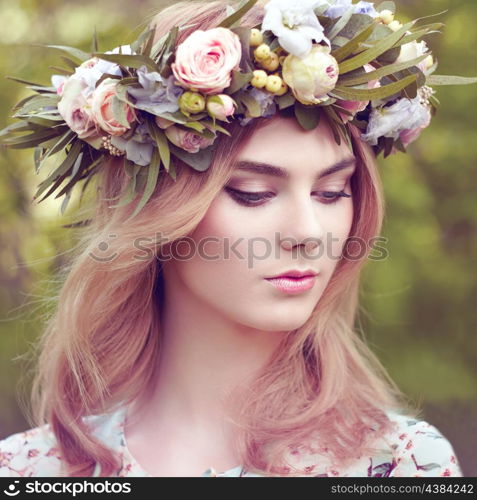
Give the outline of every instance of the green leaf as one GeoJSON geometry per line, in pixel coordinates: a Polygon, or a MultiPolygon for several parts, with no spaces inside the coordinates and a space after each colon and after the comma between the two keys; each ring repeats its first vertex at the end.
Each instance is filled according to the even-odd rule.
{"type": "Polygon", "coordinates": [[[426,83],[431,86],[456,85],[465,85],[477,83],[477,77],[469,77],[446,75],[431,75],[426,78],[426,83]]]}
{"type": "Polygon", "coordinates": [[[415,66],[420,62],[428,57],[427,53],[419,57],[402,63],[395,63],[390,65],[386,65],[381,68],[374,71],[363,73],[357,76],[345,76],[337,81],[339,85],[351,86],[362,84],[381,78],[410,67],[415,66]]]}
{"type": "Polygon", "coordinates": [[[245,73],[235,70],[233,70],[232,73],[231,85],[223,91],[229,95],[233,94],[241,89],[251,81],[253,77],[253,72],[245,73]]]}
{"type": "Polygon", "coordinates": [[[239,20],[256,4],[258,0],[248,0],[243,6],[238,8],[236,12],[222,21],[218,26],[220,27],[229,28],[231,27],[239,20]]]}
{"type": "Polygon", "coordinates": [[[83,151],[81,151],[76,159],[72,168],[71,174],[71,178],[67,185],[55,196],[55,200],[56,199],[58,198],[64,194],[73,187],[77,179],[80,168],[83,158],[83,151]]]}
{"type": "Polygon", "coordinates": [[[362,31],[354,38],[342,47],[332,52],[333,57],[339,62],[340,62],[347,57],[352,54],[355,50],[359,48],[360,44],[365,41],[370,37],[373,32],[375,28],[375,24],[371,23],[362,31]]]}
{"type": "Polygon", "coordinates": [[[152,50],[153,42],[156,31],[156,26],[155,24],[149,32],[148,32],[146,41],[142,49],[141,54],[150,57],[151,52],[152,50]]]}
{"type": "Polygon", "coordinates": [[[203,149],[196,153],[190,153],[178,147],[173,144],[170,144],[171,153],[178,158],[184,162],[195,170],[202,172],[207,170],[211,166],[214,150],[214,145],[208,147],[203,149]]]}
{"type": "Polygon", "coordinates": [[[147,167],[148,171],[147,183],[142,196],[133,213],[127,220],[134,218],[145,205],[152,195],[157,184],[157,182],[161,164],[159,155],[158,150],[154,147],[151,162],[147,167]]]}
{"type": "Polygon", "coordinates": [[[67,145],[76,137],[76,133],[69,129],[56,143],[52,148],[50,148],[44,157],[40,158],[41,162],[38,165],[36,169],[36,173],[38,173],[44,163],[49,157],[66,148],[67,145]]]}
{"type": "Polygon", "coordinates": [[[330,94],[340,99],[356,101],[362,101],[378,99],[383,99],[395,94],[415,82],[417,78],[417,75],[411,75],[396,82],[373,89],[357,89],[349,87],[345,87],[337,86],[330,94]]]}
{"type": "Polygon", "coordinates": [[[121,99],[120,99],[117,94],[112,97],[112,107],[113,115],[116,121],[125,127],[130,128],[130,125],[128,121],[125,107],[121,99]]]}
{"type": "Polygon", "coordinates": [[[65,56],[61,56],[61,58],[66,64],[68,66],[73,70],[75,70],[78,66],[78,64],[69,58],[65,56]]]}
{"type": "Polygon", "coordinates": [[[279,109],[285,109],[291,106],[295,103],[296,99],[292,92],[287,92],[287,93],[282,96],[281,96],[276,99],[278,103],[279,109]]]}
{"type": "Polygon", "coordinates": [[[61,97],[57,95],[56,97],[44,96],[35,96],[34,99],[29,100],[26,104],[13,115],[15,117],[29,113],[36,110],[41,109],[47,106],[54,106],[56,107],[61,97]]]}
{"type": "Polygon", "coordinates": [[[14,77],[9,76],[5,76],[6,79],[9,79],[18,83],[20,83],[28,85],[32,85],[41,87],[42,85],[14,77]]]}
{"type": "Polygon", "coordinates": [[[99,48],[98,39],[97,33],[96,26],[94,26],[94,31],[92,43],[92,52],[98,52],[99,48]]]}
{"type": "Polygon", "coordinates": [[[158,128],[152,120],[147,120],[148,131],[150,135],[156,143],[159,151],[161,160],[164,166],[166,171],[169,171],[170,163],[170,153],[169,144],[166,136],[159,127],[158,128]]]}
{"type": "Polygon", "coordinates": [[[111,205],[111,208],[118,208],[126,205],[133,201],[136,198],[137,194],[136,190],[137,176],[140,171],[143,167],[140,166],[129,160],[125,159],[125,163],[126,165],[125,169],[128,174],[130,178],[129,182],[119,202],[115,205],[111,205]]]}
{"type": "Polygon", "coordinates": [[[55,129],[49,128],[40,130],[30,134],[3,140],[4,145],[11,148],[16,149],[22,149],[34,147],[55,137],[62,134],[66,131],[66,127],[55,129]]]}
{"type": "Polygon", "coordinates": [[[255,99],[248,94],[244,92],[236,96],[236,99],[241,101],[246,107],[248,111],[250,117],[255,118],[260,117],[262,113],[260,105],[255,99]]]}
{"type": "Polygon", "coordinates": [[[306,130],[312,130],[316,128],[319,124],[321,115],[320,106],[307,106],[297,100],[294,107],[295,116],[299,124],[306,130]]]}
{"type": "Polygon", "coordinates": [[[76,48],[72,47],[65,46],[51,45],[38,44],[34,43],[29,45],[34,46],[52,48],[57,49],[63,51],[76,58],[83,62],[93,57],[89,54],[76,48]]]}
{"type": "Polygon", "coordinates": [[[151,71],[158,71],[159,69],[155,62],[149,57],[144,55],[111,54],[93,53],[92,55],[99,58],[107,61],[112,62],[131,68],[138,68],[144,65],[151,71]]]}
{"type": "Polygon", "coordinates": [[[328,33],[327,38],[331,41],[344,29],[351,18],[354,12],[354,6],[351,6],[337,21],[328,33]]]}
{"type": "Polygon", "coordinates": [[[50,184],[68,172],[68,170],[72,167],[82,149],[83,145],[81,140],[77,140],[72,146],[65,159],[57,169],[46,179],[41,183],[40,182],[39,188],[35,194],[34,199],[38,198],[48,187],[50,184]]]}
{"type": "Polygon", "coordinates": [[[23,122],[18,122],[8,126],[1,130],[0,131],[0,137],[3,136],[10,136],[14,137],[12,134],[20,132],[27,131],[31,130],[31,127],[23,122]]]}
{"type": "Polygon", "coordinates": [[[74,74],[74,71],[64,68],[57,66],[49,66],[47,67],[55,72],[55,73],[60,74],[66,76],[70,76],[74,74]]]}
{"type": "Polygon", "coordinates": [[[406,32],[414,23],[414,20],[405,25],[400,29],[377,43],[371,48],[353,57],[342,62],[339,66],[339,71],[341,75],[363,66],[372,61],[391,48],[404,36],[406,32]]]}

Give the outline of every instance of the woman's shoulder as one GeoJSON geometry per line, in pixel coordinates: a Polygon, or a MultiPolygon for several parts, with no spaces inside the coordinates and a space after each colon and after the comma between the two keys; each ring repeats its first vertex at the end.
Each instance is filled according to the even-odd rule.
{"type": "Polygon", "coordinates": [[[388,411],[387,415],[391,423],[390,429],[384,434],[376,437],[372,442],[372,452],[368,455],[362,455],[350,461],[345,465],[334,461],[327,447],[321,447],[318,439],[314,446],[305,446],[293,452],[292,463],[298,462],[301,469],[306,471],[306,475],[336,477],[434,477],[447,476],[462,477],[462,473],[454,450],[451,444],[438,428],[426,421],[393,411],[388,411]]]}
{"type": "Polygon", "coordinates": [[[50,428],[49,423],[45,425],[29,429],[25,431],[16,433],[0,440],[0,477],[14,477],[23,476],[27,477],[38,476],[60,476],[59,471],[61,466],[61,462],[54,435],[50,428]]]}
{"type": "Polygon", "coordinates": [[[462,472],[453,446],[444,434],[434,425],[425,420],[390,411],[388,414],[395,427],[385,438],[392,450],[395,461],[395,465],[391,475],[397,477],[430,477],[447,476],[462,477],[462,472]]]}
{"type": "MultiPolygon", "coordinates": [[[[44,477],[61,476],[61,457],[56,438],[49,424],[40,426],[10,435],[0,441],[0,477],[44,477]]],[[[118,421],[119,411],[105,414],[83,417],[93,435],[107,446],[114,449],[120,446],[118,428],[118,421]]]]}

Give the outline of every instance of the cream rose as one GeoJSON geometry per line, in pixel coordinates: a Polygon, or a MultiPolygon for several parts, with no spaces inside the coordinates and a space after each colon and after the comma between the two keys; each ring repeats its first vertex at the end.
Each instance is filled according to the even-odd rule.
{"type": "Polygon", "coordinates": [[[327,93],[334,89],[339,76],[339,69],[337,61],[330,53],[330,48],[326,46],[315,44],[308,55],[302,58],[297,57],[291,54],[286,57],[283,64],[282,75],[285,82],[291,89],[297,100],[307,105],[318,104],[328,100],[327,93]]]}
{"type": "MultiPolygon", "coordinates": [[[[116,81],[111,79],[105,79],[94,91],[92,95],[92,115],[97,125],[105,132],[111,135],[116,136],[122,135],[132,127],[123,125],[117,121],[113,113],[113,99],[116,94],[116,81]]],[[[121,102],[121,106],[123,106],[126,119],[129,124],[135,120],[136,116],[134,109],[128,103],[121,102]]]]}
{"type": "Polygon", "coordinates": [[[196,30],[177,47],[175,62],[171,65],[173,73],[178,85],[194,91],[199,91],[205,94],[216,94],[221,92],[231,84],[231,72],[239,68],[242,52],[240,40],[237,34],[226,28],[218,27],[206,31],[196,30]]]}
{"type": "Polygon", "coordinates": [[[86,98],[83,93],[88,88],[84,81],[74,78],[70,78],[59,86],[61,89],[61,98],[58,104],[58,111],[70,128],[76,133],[81,140],[98,134],[98,130],[92,115],[91,104],[91,100],[86,98]]]}

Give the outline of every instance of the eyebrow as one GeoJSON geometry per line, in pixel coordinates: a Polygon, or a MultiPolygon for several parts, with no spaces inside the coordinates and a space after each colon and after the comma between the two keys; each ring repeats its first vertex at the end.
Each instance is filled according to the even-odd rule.
{"type": "MultiPolygon", "coordinates": [[[[287,179],[291,178],[288,170],[277,166],[262,162],[258,162],[249,160],[240,160],[235,163],[236,170],[247,171],[263,175],[267,175],[287,179]]],[[[317,174],[317,180],[333,174],[339,171],[352,167],[356,167],[356,158],[352,157],[341,160],[317,174]]]]}

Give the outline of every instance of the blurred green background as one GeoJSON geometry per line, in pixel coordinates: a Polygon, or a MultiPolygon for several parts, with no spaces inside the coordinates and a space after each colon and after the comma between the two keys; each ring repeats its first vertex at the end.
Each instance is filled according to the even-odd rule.
{"type": "MultiPolygon", "coordinates": [[[[475,117],[477,86],[437,87],[442,105],[432,125],[410,149],[411,155],[399,154],[380,162],[387,200],[387,215],[382,235],[387,238],[388,259],[368,264],[363,280],[361,325],[371,346],[402,390],[424,408],[424,418],[439,428],[454,446],[465,476],[477,476],[477,361],[477,285],[475,268],[477,252],[477,185],[475,117]]],[[[55,305],[47,300],[60,285],[55,278],[55,270],[65,261],[74,242],[72,232],[60,226],[75,220],[73,202],[63,218],[59,213],[60,200],[47,200],[38,205],[30,202],[40,179],[34,175],[32,150],[7,150],[1,149],[0,164],[0,439],[27,428],[21,405],[27,396],[31,366],[27,362],[26,354],[42,329],[44,319],[55,305]]],[[[95,24],[102,51],[133,41],[157,10],[171,3],[158,0],[84,0],[80,3],[66,0],[0,0],[2,27],[0,31],[0,129],[12,123],[12,106],[32,92],[3,76],[8,75],[50,85],[51,66],[61,66],[60,52],[29,44],[48,44],[75,46],[89,52],[95,24]]],[[[440,61],[437,73],[476,76],[477,4],[476,0],[397,0],[400,21],[448,10],[437,19],[445,23],[444,34],[430,34],[426,40],[440,61]]]]}

